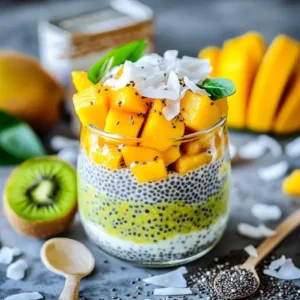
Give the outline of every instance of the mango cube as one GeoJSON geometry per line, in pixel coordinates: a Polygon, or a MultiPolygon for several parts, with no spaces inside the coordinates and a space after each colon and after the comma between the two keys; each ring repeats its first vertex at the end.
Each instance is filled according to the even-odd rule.
{"type": "Polygon", "coordinates": [[[177,145],[173,146],[172,146],[167,150],[163,152],[161,152],[162,158],[166,166],[170,165],[171,164],[177,160],[180,156],[181,155],[180,151],[180,147],[177,145]]]}
{"type": "Polygon", "coordinates": [[[189,155],[193,155],[198,154],[202,152],[204,152],[210,149],[212,145],[214,136],[213,133],[209,133],[209,134],[200,137],[192,141],[183,143],[182,146],[182,148],[183,152],[189,155]]]}
{"type": "Polygon", "coordinates": [[[139,183],[142,183],[152,181],[161,180],[167,177],[167,171],[163,160],[162,159],[158,159],[158,160],[146,163],[131,164],[130,168],[131,170],[134,175],[139,183]]]}
{"type": "Polygon", "coordinates": [[[293,196],[300,196],[300,169],[293,171],[291,175],[285,178],[283,184],[283,190],[285,194],[293,196]]]}
{"type": "Polygon", "coordinates": [[[70,74],[72,75],[72,80],[75,87],[78,93],[94,85],[88,78],[87,72],[81,71],[74,71],[70,74]]]}

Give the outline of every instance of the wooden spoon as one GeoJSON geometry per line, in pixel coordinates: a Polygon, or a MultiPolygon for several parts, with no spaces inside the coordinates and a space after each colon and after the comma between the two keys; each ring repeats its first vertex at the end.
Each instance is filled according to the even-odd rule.
{"type": "Polygon", "coordinates": [[[58,300],[78,300],[79,294],[80,280],[91,273],[95,266],[95,260],[89,249],[79,242],[68,238],[54,238],[45,242],[41,250],[41,258],[44,265],[51,271],[65,277],[66,279],[64,288],[58,300]]]}
{"type": "MultiPolygon", "coordinates": [[[[275,235],[270,237],[263,241],[257,249],[258,257],[249,257],[242,265],[238,266],[240,269],[244,269],[251,272],[254,277],[257,281],[257,285],[255,290],[253,290],[250,294],[237,297],[232,297],[227,299],[241,299],[249,296],[253,294],[258,288],[260,284],[260,279],[255,269],[255,268],[263,258],[271,252],[281,241],[295,229],[300,225],[300,209],[295,212],[287,218],[275,229],[276,233],[275,235]]],[[[222,276],[219,273],[214,280],[214,286],[216,290],[216,283],[218,276],[222,276]]]]}

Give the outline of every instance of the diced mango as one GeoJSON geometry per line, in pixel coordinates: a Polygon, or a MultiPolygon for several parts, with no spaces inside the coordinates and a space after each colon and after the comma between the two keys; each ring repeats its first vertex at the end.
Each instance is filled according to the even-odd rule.
{"type": "Polygon", "coordinates": [[[141,114],[147,113],[146,112],[151,102],[152,101],[148,98],[142,97],[135,88],[130,85],[121,89],[115,91],[111,91],[110,104],[112,108],[115,108],[127,111],[128,112],[133,112],[141,114]]]}
{"type": "Polygon", "coordinates": [[[183,152],[189,155],[193,155],[198,154],[202,152],[205,152],[210,149],[213,142],[214,136],[211,132],[210,134],[204,135],[200,137],[189,142],[186,142],[182,143],[182,148],[183,152]]]}
{"type": "Polygon", "coordinates": [[[87,155],[91,155],[89,154],[93,151],[95,151],[103,146],[105,142],[104,138],[94,131],[85,126],[82,126],[81,131],[80,139],[81,145],[85,151],[87,155]]]}
{"type": "Polygon", "coordinates": [[[300,198],[300,169],[293,171],[291,175],[285,178],[283,182],[283,191],[288,195],[295,196],[299,196],[300,198]]]}
{"type": "Polygon", "coordinates": [[[261,132],[267,132],[271,130],[275,116],[277,110],[285,87],[289,78],[296,66],[298,62],[300,51],[299,43],[296,41],[284,35],[279,35],[274,39],[267,52],[261,64],[256,76],[253,86],[250,99],[247,117],[247,125],[249,129],[261,132]]]}
{"type": "Polygon", "coordinates": [[[180,147],[177,145],[170,147],[169,149],[163,152],[161,152],[162,158],[166,166],[170,165],[171,164],[177,160],[180,156],[180,147]]]}
{"type": "Polygon", "coordinates": [[[211,71],[210,77],[217,77],[218,75],[218,65],[221,49],[217,47],[213,46],[209,46],[205,48],[204,48],[198,53],[198,57],[202,59],[208,59],[210,60],[210,64],[212,68],[212,73],[211,71]]]}
{"type": "Polygon", "coordinates": [[[221,101],[227,101],[223,99],[212,101],[208,96],[204,95],[195,94],[190,91],[187,91],[184,97],[181,101],[181,113],[184,119],[185,124],[188,129],[194,131],[198,131],[209,128],[215,124],[221,119],[223,112],[221,112],[219,106],[216,105],[216,102],[221,101]]]}
{"type": "Polygon", "coordinates": [[[98,84],[90,87],[78,93],[73,96],[73,101],[76,112],[83,126],[87,125],[92,124],[99,128],[99,129],[103,130],[105,125],[105,121],[108,111],[108,97],[106,93],[102,87],[98,84]]]}
{"type": "Polygon", "coordinates": [[[130,166],[131,163],[135,162],[139,163],[157,161],[155,160],[161,159],[161,154],[157,151],[153,149],[143,147],[139,146],[133,146],[125,145],[121,150],[126,166],[130,166]]]}
{"type": "Polygon", "coordinates": [[[150,139],[142,141],[142,145],[145,147],[153,148],[161,151],[165,151],[173,145],[172,138],[178,138],[183,136],[185,128],[184,123],[179,118],[175,118],[169,121],[165,117],[162,112],[164,105],[162,100],[158,99],[155,100],[146,120],[142,131],[141,138],[146,139],[150,139]]]}
{"type": "Polygon", "coordinates": [[[285,93],[285,98],[283,99],[281,108],[275,120],[273,129],[275,133],[280,134],[288,134],[300,130],[300,117],[299,119],[300,113],[300,67],[295,73],[291,79],[287,89],[285,93]]]}
{"type": "Polygon", "coordinates": [[[212,155],[207,153],[199,153],[201,154],[193,155],[183,155],[174,163],[174,167],[176,171],[182,175],[186,174],[189,171],[194,170],[210,163],[212,159],[212,155]]]}
{"type": "Polygon", "coordinates": [[[139,183],[161,180],[167,177],[167,172],[166,168],[162,159],[158,159],[158,160],[146,163],[133,164],[129,167],[139,183]]]}
{"type": "Polygon", "coordinates": [[[70,74],[72,75],[72,80],[75,87],[78,93],[94,85],[88,78],[87,72],[81,71],[74,71],[70,74]]]}
{"type": "Polygon", "coordinates": [[[92,161],[96,164],[100,164],[103,165],[112,170],[118,169],[122,160],[122,155],[120,151],[118,149],[116,145],[112,145],[106,144],[105,145],[100,147],[97,149],[90,152],[90,157],[92,161]]]}
{"type": "Polygon", "coordinates": [[[139,116],[135,113],[134,113],[123,111],[119,109],[110,109],[107,116],[106,120],[106,124],[104,130],[109,133],[116,134],[126,137],[137,137],[144,121],[144,117],[143,116],[139,116]]]}

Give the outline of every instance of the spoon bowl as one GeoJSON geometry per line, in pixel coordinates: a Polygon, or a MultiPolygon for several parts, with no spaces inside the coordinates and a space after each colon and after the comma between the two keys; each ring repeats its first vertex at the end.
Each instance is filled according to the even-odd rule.
{"type": "Polygon", "coordinates": [[[80,242],[66,238],[54,238],[45,242],[41,250],[41,258],[43,263],[49,270],[66,278],[66,281],[64,289],[59,299],[62,300],[77,300],[80,283],[80,280],[91,273],[95,266],[95,260],[89,249],[80,242]]]}

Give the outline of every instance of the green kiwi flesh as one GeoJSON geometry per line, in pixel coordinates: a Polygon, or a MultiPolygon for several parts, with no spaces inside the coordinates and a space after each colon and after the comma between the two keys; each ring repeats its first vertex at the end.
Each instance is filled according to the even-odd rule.
{"type": "Polygon", "coordinates": [[[43,157],[29,160],[19,166],[11,175],[8,180],[5,191],[5,195],[7,203],[12,210],[22,219],[33,221],[48,221],[57,219],[66,215],[76,206],[77,196],[77,184],[76,173],[73,167],[61,160],[51,157],[43,157]]]}

